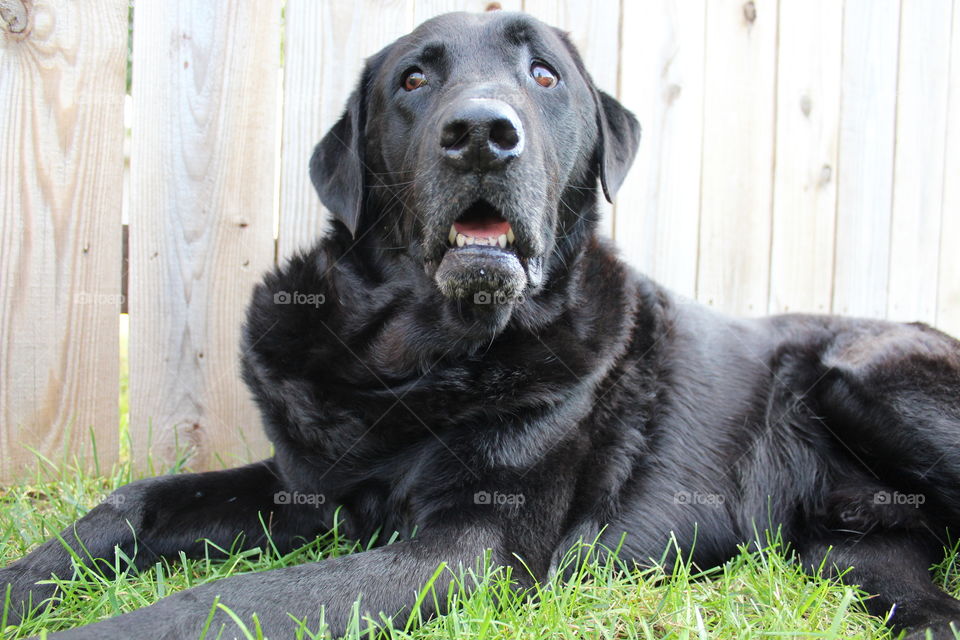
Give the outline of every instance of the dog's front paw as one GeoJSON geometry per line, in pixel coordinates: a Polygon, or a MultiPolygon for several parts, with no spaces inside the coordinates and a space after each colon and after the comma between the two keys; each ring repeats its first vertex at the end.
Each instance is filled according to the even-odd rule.
{"type": "Polygon", "coordinates": [[[35,576],[26,568],[19,563],[15,563],[0,570],[0,612],[6,611],[7,617],[7,623],[15,625],[20,623],[28,612],[46,605],[54,595],[56,587],[52,584],[38,584],[38,582],[49,579],[50,575],[42,576],[35,576]]]}

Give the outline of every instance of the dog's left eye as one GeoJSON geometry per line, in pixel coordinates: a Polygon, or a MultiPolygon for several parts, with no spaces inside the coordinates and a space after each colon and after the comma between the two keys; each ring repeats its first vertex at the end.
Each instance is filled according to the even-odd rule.
{"type": "Polygon", "coordinates": [[[536,61],[531,66],[530,73],[534,80],[541,86],[547,88],[552,88],[557,84],[558,78],[556,74],[552,69],[542,62],[536,61]]]}
{"type": "Polygon", "coordinates": [[[426,76],[420,69],[414,68],[407,72],[402,83],[404,90],[408,91],[413,91],[423,86],[426,82],[426,76]]]}

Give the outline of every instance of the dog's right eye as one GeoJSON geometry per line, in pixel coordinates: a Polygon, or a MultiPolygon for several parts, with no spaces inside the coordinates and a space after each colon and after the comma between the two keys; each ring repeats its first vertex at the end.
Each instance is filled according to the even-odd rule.
{"type": "Polygon", "coordinates": [[[545,88],[553,88],[558,82],[558,78],[556,72],[544,63],[539,61],[534,61],[531,66],[530,73],[536,83],[545,88]]]}
{"type": "Polygon", "coordinates": [[[426,75],[419,69],[415,68],[410,70],[406,73],[402,83],[402,85],[405,91],[413,91],[423,86],[426,82],[426,75]]]}

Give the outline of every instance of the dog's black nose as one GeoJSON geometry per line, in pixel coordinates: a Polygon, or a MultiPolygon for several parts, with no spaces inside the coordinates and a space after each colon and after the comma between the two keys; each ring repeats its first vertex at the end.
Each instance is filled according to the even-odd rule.
{"type": "Polygon", "coordinates": [[[489,170],[499,168],[522,153],[524,142],[523,127],[515,109],[501,100],[481,98],[468,98],[451,108],[441,126],[440,141],[443,157],[455,167],[465,170],[489,170]]]}

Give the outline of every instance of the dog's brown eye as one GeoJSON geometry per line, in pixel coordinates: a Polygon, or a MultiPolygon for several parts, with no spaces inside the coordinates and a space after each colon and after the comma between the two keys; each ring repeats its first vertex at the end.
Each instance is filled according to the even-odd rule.
{"type": "Polygon", "coordinates": [[[425,74],[420,69],[415,69],[408,72],[405,77],[403,83],[403,88],[407,91],[413,91],[423,86],[426,82],[425,74]]]}
{"type": "Polygon", "coordinates": [[[531,67],[531,75],[536,82],[541,86],[546,88],[550,88],[556,85],[558,81],[558,79],[554,71],[541,62],[534,62],[531,67]]]}

